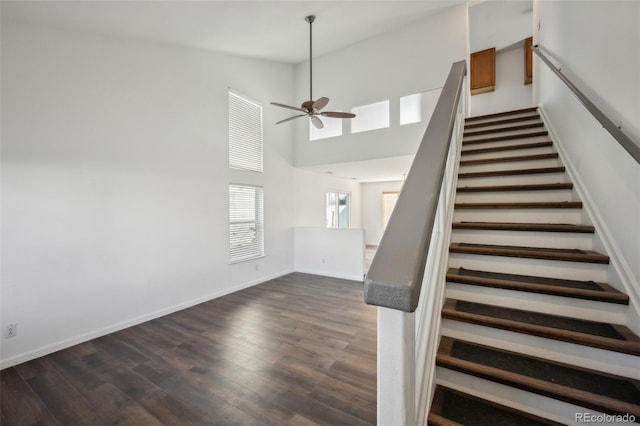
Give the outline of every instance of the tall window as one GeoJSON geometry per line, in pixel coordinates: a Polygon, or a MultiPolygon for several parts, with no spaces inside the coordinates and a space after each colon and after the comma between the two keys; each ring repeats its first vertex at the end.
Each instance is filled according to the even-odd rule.
{"type": "Polygon", "coordinates": [[[350,194],[346,193],[328,192],[326,195],[326,226],[330,228],[349,228],[350,212],[350,194]]]}
{"type": "Polygon", "coordinates": [[[263,129],[262,106],[256,102],[229,89],[228,94],[229,122],[229,168],[255,171],[259,172],[263,172],[263,129]]]}
{"type": "Polygon", "coordinates": [[[230,262],[236,262],[264,256],[263,188],[258,186],[230,184],[229,187],[229,232],[230,262]]]}

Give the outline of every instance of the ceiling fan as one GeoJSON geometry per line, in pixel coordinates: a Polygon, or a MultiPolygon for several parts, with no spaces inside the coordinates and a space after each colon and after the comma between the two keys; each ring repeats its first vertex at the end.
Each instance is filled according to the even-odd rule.
{"type": "Polygon", "coordinates": [[[283,123],[301,117],[309,117],[314,126],[320,130],[324,127],[323,123],[319,116],[334,118],[354,118],[356,114],[343,112],[329,111],[320,111],[329,103],[329,98],[323,97],[313,101],[312,82],[313,73],[312,64],[312,25],[315,20],[315,15],[310,15],[305,17],[305,21],[309,23],[310,34],[309,39],[310,44],[309,49],[310,53],[309,57],[310,79],[310,100],[303,102],[300,107],[296,107],[274,102],[270,104],[280,107],[294,110],[304,113],[293,116],[277,122],[276,124],[283,123]]]}

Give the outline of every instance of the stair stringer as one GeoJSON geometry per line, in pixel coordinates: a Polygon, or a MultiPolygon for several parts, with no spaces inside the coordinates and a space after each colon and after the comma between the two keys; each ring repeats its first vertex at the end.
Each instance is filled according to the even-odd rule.
{"type": "Polygon", "coordinates": [[[611,233],[608,226],[604,220],[571,159],[564,148],[562,141],[542,107],[538,106],[538,110],[556,150],[568,176],[573,184],[573,189],[580,198],[583,204],[583,210],[596,230],[593,243],[595,250],[609,254],[610,261],[607,273],[607,281],[611,285],[629,296],[629,304],[626,315],[626,325],[635,333],[640,335],[640,277],[635,277],[622,253],[622,251],[614,240],[610,238],[611,233]]]}

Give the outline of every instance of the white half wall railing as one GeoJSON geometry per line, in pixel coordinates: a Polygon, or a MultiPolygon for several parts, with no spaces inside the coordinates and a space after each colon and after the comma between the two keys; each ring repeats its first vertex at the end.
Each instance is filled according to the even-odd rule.
{"type": "Polygon", "coordinates": [[[457,175],[457,170],[464,123],[464,98],[462,94],[467,63],[463,60],[453,64],[420,145],[395,208],[365,279],[364,290],[366,303],[378,306],[377,319],[377,423],[381,425],[405,425],[426,424],[434,389],[435,359],[440,336],[440,313],[442,306],[457,175]]]}

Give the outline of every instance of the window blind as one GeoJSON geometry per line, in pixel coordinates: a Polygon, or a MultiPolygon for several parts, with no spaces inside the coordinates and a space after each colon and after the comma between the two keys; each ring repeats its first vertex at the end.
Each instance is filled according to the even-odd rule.
{"type": "Polygon", "coordinates": [[[230,184],[229,189],[229,234],[230,262],[236,262],[263,256],[264,252],[263,198],[263,188],[257,186],[230,184]]]}
{"type": "Polygon", "coordinates": [[[263,131],[262,106],[255,102],[229,89],[228,94],[229,122],[229,168],[255,171],[259,172],[263,172],[263,131]]]}

